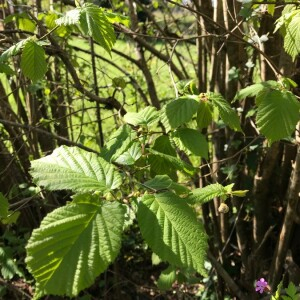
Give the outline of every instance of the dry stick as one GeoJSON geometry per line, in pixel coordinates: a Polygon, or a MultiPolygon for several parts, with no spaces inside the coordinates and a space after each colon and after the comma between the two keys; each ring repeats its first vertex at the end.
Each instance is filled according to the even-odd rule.
{"type": "Polygon", "coordinates": [[[246,297],[235,282],[221,265],[210,251],[208,251],[207,255],[212,264],[212,265],[220,276],[221,276],[226,283],[227,285],[234,294],[235,295],[240,299],[247,299],[246,297]]]}
{"type": "Polygon", "coordinates": [[[300,186],[300,146],[298,145],[297,153],[295,162],[293,166],[294,170],[290,180],[290,182],[286,196],[287,200],[287,207],[285,215],[280,234],[278,240],[271,267],[270,274],[270,281],[271,289],[274,291],[280,279],[282,271],[285,258],[288,250],[293,226],[294,226],[294,216],[296,209],[297,203],[299,198],[300,186]]]}
{"type": "Polygon", "coordinates": [[[4,285],[8,288],[13,291],[15,291],[19,293],[24,297],[27,299],[32,299],[31,295],[30,295],[19,288],[8,282],[0,277],[0,284],[4,285]]]}
{"type": "Polygon", "coordinates": [[[28,15],[33,19],[40,29],[42,34],[47,37],[50,42],[55,49],[57,49],[57,54],[64,63],[74,82],[74,87],[80,92],[89,98],[89,101],[107,105],[112,107],[120,111],[121,115],[125,115],[126,111],[120,103],[116,99],[112,97],[104,98],[100,97],[93,93],[85,89],[80,80],[74,67],[69,59],[67,54],[60,46],[57,42],[46,29],[40,21],[36,19],[36,17],[28,10],[28,15]]]}
{"type": "MultiPolygon", "coordinates": [[[[99,96],[99,89],[97,77],[96,64],[96,56],[94,46],[94,41],[92,37],[90,37],[91,56],[92,60],[92,69],[94,85],[95,94],[98,96],[99,96]]],[[[104,138],[102,122],[101,117],[101,112],[99,103],[96,103],[96,115],[97,119],[98,127],[100,142],[100,147],[101,149],[104,145],[104,138]]]]}
{"type": "Polygon", "coordinates": [[[50,136],[58,140],[64,141],[67,144],[71,145],[76,146],[87,151],[97,153],[95,154],[99,154],[98,152],[94,150],[79,143],[74,142],[58,135],[35,127],[34,126],[17,123],[2,119],[0,119],[0,123],[21,128],[23,128],[37,132],[43,134],[50,136]]]}

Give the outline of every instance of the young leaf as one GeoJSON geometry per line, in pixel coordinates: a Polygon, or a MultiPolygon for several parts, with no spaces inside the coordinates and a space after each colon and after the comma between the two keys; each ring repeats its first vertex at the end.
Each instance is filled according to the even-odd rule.
{"type": "Polygon", "coordinates": [[[155,107],[148,106],[142,110],[137,113],[129,112],[124,116],[124,120],[128,123],[134,126],[150,126],[158,122],[159,117],[159,113],[155,107]]]}
{"type": "Polygon", "coordinates": [[[213,106],[207,101],[200,101],[199,106],[197,113],[197,117],[196,119],[199,129],[207,128],[211,123],[213,118],[213,106]]]}
{"type": "Polygon", "coordinates": [[[176,269],[175,267],[170,265],[167,269],[163,270],[160,275],[157,282],[157,285],[160,290],[167,290],[171,288],[173,283],[175,282],[177,276],[176,275],[176,269]]]}
{"type": "Polygon", "coordinates": [[[216,197],[227,197],[228,192],[227,192],[226,188],[221,185],[218,183],[214,184],[211,184],[207,186],[202,188],[198,188],[191,191],[192,194],[190,195],[186,198],[189,203],[196,204],[202,204],[211,200],[216,197]]]}
{"type": "Polygon", "coordinates": [[[89,3],[85,3],[81,9],[80,20],[80,24],[82,29],[85,34],[89,35],[94,38],[94,40],[98,42],[109,54],[116,40],[113,27],[106,17],[102,10],[98,6],[89,3]]]}
{"type": "Polygon", "coordinates": [[[290,136],[295,129],[296,125],[299,120],[299,111],[300,105],[296,97],[292,93],[287,91],[271,90],[264,90],[256,97],[256,101],[258,108],[256,119],[256,123],[259,130],[262,134],[266,136],[268,140],[272,143],[273,142],[290,136]]]}
{"type": "Polygon", "coordinates": [[[206,272],[204,265],[207,247],[207,236],[201,223],[199,223],[193,209],[182,199],[176,195],[170,192],[153,195],[147,195],[142,198],[138,205],[138,211],[137,216],[142,235],[149,246],[162,260],[167,261],[171,264],[181,267],[188,267],[194,269],[204,276],[206,276],[206,272]]]}
{"type": "Polygon", "coordinates": [[[180,149],[184,151],[189,150],[187,151],[195,155],[203,157],[207,159],[208,157],[208,144],[205,137],[198,131],[194,129],[186,128],[180,128],[175,132],[174,137],[176,144],[182,145],[180,149]]]}
{"type": "Polygon", "coordinates": [[[210,93],[207,95],[208,99],[212,101],[212,103],[218,110],[221,118],[224,122],[227,125],[232,129],[238,131],[242,131],[241,127],[240,126],[240,121],[236,113],[231,107],[227,101],[225,100],[221,94],[214,93],[210,93]]]}
{"type": "Polygon", "coordinates": [[[276,81],[270,80],[269,81],[257,83],[246,87],[237,92],[236,97],[235,95],[234,101],[236,100],[240,100],[244,99],[248,97],[256,97],[259,93],[260,92],[266,88],[277,88],[279,85],[276,81]]]}
{"type": "Polygon", "coordinates": [[[79,8],[75,8],[75,9],[67,11],[64,16],[60,18],[55,20],[55,23],[60,26],[63,25],[68,26],[66,25],[71,25],[78,24],[79,22],[80,16],[80,12],[81,12],[79,8]]]}
{"type": "Polygon", "coordinates": [[[13,258],[9,250],[11,250],[4,247],[0,247],[0,259],[1,273],[3,278],[7,280],[11,280],[15,275],[19,275],[20,277],[24,276],[20,270],[16,262],[13,258]]]}
{"type": "Polygon", "coordinates": [[[199,102],[197,101],[197,97],[193,96],[184,96],[179,98],[178,98],[167,104],[164,111],[163,112],[162,118],[162,122],[165,123],[169,124],[171,128],[176,128],[185,123],[190,121],[191,120],[193,115],[197,112],[199,106],[199,102]]]}
{"type": "Polygon", "coordinates": [[[119,251],[121,243],[121,237],[124,221],[125,210],[118,202],[103,202],[102,206],[89,203],[77,203],[58,208],[46,216],[43,220],[39,228],[34,230],[30,239],[26,247],[27,253],[26,263],[29,271],[34,277],[36,281],[36,294],[40,297],[47,294],[58,295],[66,295],[70,297],[76,296],[80,291],[94,283],[96,277],[101,273],[106,270],[110,263],[114,261],[119,251]]]}
{"type": "Polygon", "coordinates": [[[38,80],[42,79],[47,70],[47,65],[45,57],[45,52],[43,48],[34,41],[30,39],[25,45],[22,53],[21,60],[21,68],[25,76],[29,78],[34,82],[38,80]]]}
{"type": "Polygon", "coordinates": [[[120,186],[122,181],[120,176],[113,166],[100,157],[93,153],[88,152],[76,147],[71,147],[61,146],[55,150],[52,154],[37,160],[31,162],[31,174],[36,184],[44,186],[50,190],[69,189],[78,192],[103,191],[103,192],[115,189],[120,186]]]}

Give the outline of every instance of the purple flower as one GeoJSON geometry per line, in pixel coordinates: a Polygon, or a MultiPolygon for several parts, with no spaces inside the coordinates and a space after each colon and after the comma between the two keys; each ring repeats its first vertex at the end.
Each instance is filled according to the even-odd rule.
{"type": "Polygon", "coordinates": [[[263,278],[259,279],[256,283],[256,292],[258,292],[262,294],[267,286],[268,284],[268,282],[263,278]]]}

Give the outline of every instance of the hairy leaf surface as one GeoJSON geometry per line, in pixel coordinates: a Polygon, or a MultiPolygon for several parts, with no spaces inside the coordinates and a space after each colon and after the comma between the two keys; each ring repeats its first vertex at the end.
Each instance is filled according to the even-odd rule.
{"type": "Polygon", "coordinates": [[[113,27],[106,17],[102,10],[97,6],[93,4],[87,3],[82,6],[81,10],[80,19],[80,24],[82,29],[85,34],[89,35],[95,39],[109,54],[116,40],[113,27]]]}
{"type": "Polygon", "coordinates": [[[191,191],[191,195],[187,196],[187,201],[194,204],[203,204],[203,203],[211,201],[213,198],[218,197],[227,197],[228,191],[225,187],[218,183],[214,184],[212,184],[202,188],[198,188],[191,191]]]}
{"type": "Polygon", "coordinates": [[[36,292],[39,297],[46,294],[59,295],[66,295],[70,297],[77,295],[80,291],[94,283],[96,277],[105,270],[116,257],[120,249],[125,210],[118,202],[105,202],[101,205],[95,205],[91,203],[77,203],[58,208],[46,216],[43,220],[39,228],[34,230],[26,246],[27,252],[26,262],[29,270],[36,280],[36,292]]]}
{"type": "Polygon", "coordinates": [[[31,162],[31,174],[37,184],[45,187],[50,190],[69,189],[77,192],[100,191],[106,191],[115,189],[121,185],[121,177],[114,167],[102,158],[93,153],[88,152],[76,147],[71,147],[61,146],[55,150],[52,154],[37,160],[31,162]]]}
{"type": "Polygon", "coordinates": [[[196,216],[192,208],[182,199],[176,195],[170,192],[160,194],[144,196],[139,203],[137,216],[142,235],[150,247],[161,259],[170,263],[176,266],[193,268],[201,274],[205,276],[206,272],[204,267],[204,263],[206,255],[207,245],[207,237],[203,227],[197,220],[196,216]]]}
{"type": "Polygon", "coordinates": [[[236,113],[231,107],[229,103],[225,100],[221,94],[214,93],[210,93],[207,95],[208,99],[212,101],[212,103],[218,110],[221,118],[224,122],[227,125],[232,129],[238,131],[242,131],[241,127],[240,126],[240,121],[237,114],[236,113]]]}

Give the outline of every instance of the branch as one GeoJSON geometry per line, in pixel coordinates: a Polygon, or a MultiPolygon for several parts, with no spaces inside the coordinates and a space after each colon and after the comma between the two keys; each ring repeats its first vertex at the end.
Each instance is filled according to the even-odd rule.
{"type": "Polygon", "coordinates": [[[0,123],[12,126],[26,129],[34,131],[51,137],[64,142],[68,145],[71,145],[76,146],[87,151],[97,153],[95,154],[99,154],[98,152],[94,150],[79,143],[72,141],[53,133],[51,133],[47,131],[30,125],[12,122],[7,120],[1,119],[0,118],[0,123]]]}
{"type": "Polygon", "coordinates": [[[236,283],[230,276],[220,263],[217,260],[210,251],[209,251],[207,255],[217,273],[221,276],[226,283],[229,288],[234,294],[234,295],[238,297],[238,299],[247,299],[247,298],[240,289],[236,283]]]}

